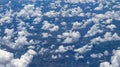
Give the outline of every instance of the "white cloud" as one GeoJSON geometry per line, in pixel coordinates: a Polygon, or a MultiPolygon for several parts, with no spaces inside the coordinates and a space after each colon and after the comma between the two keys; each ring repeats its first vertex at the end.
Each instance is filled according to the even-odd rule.
{"type": "Polygon", "coordinates": [[[93,46],[91,45],[86,45],[77,49],[74,49],[74,51],[82,54],[88,51],[90,51],[93,46]]]}
{"type": "Polygon", "coordinates": [[[103,4],[101,4],[103,3],[99,4],[100,5],[93,10],[102,10],[103,8],[103,4]]]}
{"type": "Polygon", "coordinates": [[[113,53],[114,54],[111,58],[111,63],[106,61],[107,62],[104,62],[100,63],[100,67],[120,67],[120,60],[119,62],[120,56],[120,50],[117,50],[113,51],[113,53]]]}
{"type": "Polygon", "coordinates": [[[100,36],[91,40],[92,43],[97,43],[109,41],[113,41],[120,40],[120,38],[117,33],[114,33],[113,36],[111,32],[106,32],[104,36],[102,37],[104,38],[100,37],[100,36]]]}
{"type": "Polygon", "coordinates": [[[50,11],[45,13],[44,15],[48,17],[55,17],[59,16],[59,13],[52,10],[50,11]]]}
{"type": "Polygon", "coordinates": [[[78,54],[80,53],[76,53],[74,56],[76,60],[80,59],[81,57],[83,60],[84,56],[80,55],[78,54]]]}
{"type": "Polygon", "coordinates": [[[120,9],[120,5],[115,5],[111,8],[117,9],[115,8],[120,9]]]}
{"type": "Polygon", "coordinates": [[[117,28],[116,25],[112,24],[108,25],[105,27],[109,29],[112,31],[116,28],[117,28]]]}
{"type": "Polygon", "coordinates": [[[95,2],[95,0],[63,0],[67,3],[74,3],[72,4],[80,3],[84,3],[95,2]]]}
{"type": "Polygon", "coordinates": [[[14,34],[14,29],[10,29],[6,28],[4,32],[4,33],[7,35],[3,37],[3,40],[10,40],[12,36],[13,38],[14,34]]]}
{"type": "Polygon", "coordinates": [[[94,53],[90,55],[92,58],[100,58],[104,55],[102,53],[94,54],[94,53]]]}
{"type": "Polygon", "coordinates": [[[56,24],[51,24],[47,21],[44,21],[43,23],[43,27],[42,25],[41,29],[46,30],[48,30],[52,32],[57,31],[59,30],[59,26],[55,25],[56,24]]]}
{"type": "Polygon", "coordinates": [[[1,50],[0,48],[0,55],[1,53],[0,58],[0,65],[3,65],[8,63],[12,60],[14,55],[13,54],[13,53],[8,52],[4,50],[1,50]]]}
{"type": "Polygon", "coordinates": [[[51,34],[47,33],[42,33],[42,37],[44,38],[48,38],[49,36],[53,36],[51,34]]]}
{"type": "Polygon", "coordinates": [[[76,22],[78,21],[72,23],[72,26],[73,24],[72,29],[79,29],[81,27],[82,23],[83,22],[76,22]]]}
{"type": "Polygon", "coordinates": [[[61,25],[65,26],[67,23],[65,22],[61,22],[61,25]]]}
{"type": "Polygon", "coordinates": [[[23,17],[29,19],[30,18],[30,14],[31,15],[34,13],[33,8],[34,10],[34,5],[30,4],[26,5],[25,5],[23,9],[17,14],[17,17],[23,17]]]}
{"type": "Polygon", "coordinates": [[[60,12],[61,16],[66,17],[72,17],[76,16],[83,17],[84,15],[82,8],[80,7],[71,8],[67,9],[64,7],[65,10],[61,10],[60,12]]]}
{"type": "Polygon", "coordinates": [[[68,32],[63,32],[62,35],[57,35],[58,38],[60,38],[64,39],[63,43],[72,43],[78,41],[81,35],[80,34],[78,31],[66,31],[68,32]]]}
{"type": "Polygon", "coordinates": [[[73,50],[74,46],[66,46],[66,47],[62,45],[61,45],[58,47],[59,48],[54,51],[57,52],[63,53],[69,50],[73,50]]]}
{"type": "Polygon", "coordinates": [[[73,38],[69,37],[66,37],[64,41],[62,42],[65,43],[73,43],[73,38]]]}
{"type": "Polygon", "coordinates": [[[13,11],[11,10],[9,10],[4,13],[6,14],[1,14],[0,19],[0,24],[9,23],[11,23],[13,19],[12,17],[14,16],[13,11]]]}
{"type": "Polygon", "coordinates": [[[56,52],[60,52],[63,53],[67,51],[65,47],[62,45],[60,46],[59,47],[57,51],[56,49],[56,52]]]}
{"type": "Polygon", "coordinates": [[[47,48],[42,47],[39,51],[39,54],[43,55],[44,53],[48,52],[49,49],[47,48]]]}
{"type": "Polygon", "coordinates": [[[57,59],[59,57],[55,55],[52,55],[51,58],[53,59],[57,59]]]}
{"type": "Polygon", "coordinates": [[[102,62],[100,65],[100,67],[111,67],[109,62],[102,62]]]}
{"type": "Polygon", "coordinates": [[[33,22],[35,24],[39,23],[40,22],[42,18],[42,14],[41,9],[40,7],[35,7],[35,5],[31,4],[27,4],[29,5],[25,5],[23,9],[22,9],[17,13],[17,17],[22,17],[26,19],[31,19],[29,18],[34,17],[33,22]]]}
{"type": "Polygon", "coordinates": [[[5,67],[27,67],[28,65],[32,60],[33,56],[37,54],[34,50],[29,49],[24,55],[22,55],[20,59],[18,58],[14,59],[14,57],[13,53],[7,52],[9,51],[1,50],[0,48],[0,55],[1,53],[0,58],[0,66],[5,67]]]}
{"type": "Polygon", "coordinates": [[[96,25],[93,25],[84,37],[88,37],[93,36],[99,33],[102,33],[104,31],[98,28],[100,28],[98,24],[94,24],[96,25]]]}
{"type": "Polygon", "coordinates": [[[34,50],[29,49],[25,54],[20,57],[20,59],[15,59],[11,60],[11,62],[10,63],[5,66],[7,67],[27,67],[28,65],[32,60],[33,56],[37,54],[34,50]]]}

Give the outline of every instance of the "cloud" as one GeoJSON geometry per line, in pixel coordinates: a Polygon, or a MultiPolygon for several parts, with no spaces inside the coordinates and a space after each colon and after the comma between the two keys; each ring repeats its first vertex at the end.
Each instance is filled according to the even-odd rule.
{"type": "Polygon", "coordinates": [[[57,35],[58,38],[63,39],[64,39],[63,43],[72,43],[78,41],[81,35],[80,34],[78,31],[66,31],[68,32],[63,32],[62,35],[57,35]]]}
{"type": "Polygon", "coordinates": [[[88,3],[93,2],[94,4],[95,0],[63,0],[67,3],[73,3],[71,4],[81,3],[88,3]]]}
{"type": "Polygon", "coordinates": [[[82,26],[82,22],[76,22],[78,21],[72,23],[72,26],[73,24],[72,29],[78,29],[82,26]]]}
{"type": "Polygon", "coordinates": [[[106,61],[101,63],[100,62],[100,67],[120,67],[120,60],[119,62],[120,56],[120,50],[117,50],[113,51],[113,53],[114,54],[111,58],[111,63],[106,61]]]}
{"type": "Polygon", "coordinates": [[[6,23],[11,23],[13,19],[12,16],[13,18],[14,14],[12,10],[9,10],[4,13],[6,14],[2,14],[1,12],[0,19],[0,25],[6,23]]]}
{"type": "Polygon", "coordinates": [[[64,17],[72,17],[76,16],[83,17],[85,16],[83,11],[81,7],[79,7],[71,8],[67,9],[64,7],[65,10],[61,10],[60,13],[61,16],[64,17]]]}
{"type": "Polygon", "coordinates": [[[90,51],[93,46],[91,45],[86,45],[77,49],[74,49],[74,52],[77,52],[82,54],[88,51],[90,51]]]}
{"type": "Polygon", "coordinates": [[[59,48],[54,51],[56,52],[63,53],[68,51],[69,50],[73,50],[74,46],[66,46],[66,47],[62,45],[61,45],[58,47],[59,48]]]}
{"type": "Polygon", "coordinates": [[[25,5],[23,9],[22,9],[18,12],[17,13],[17,18],[21,17],[27,19],[34,18],[33,21],[34,24],[36,24],[40,22],[42,18],[42,14],[41,9],[40,7],[35,7],[35,5],[33,4],[27,4],[29,5],[25,5]]]}
{"type": "Polygon", "coordinates": [[[14,58],[14,54],[10,52],[3,50],[0,49],[0,55],[1,53],[0,58],[0,66],[5,67],[27,67],[28,65],[32,60],[33,56],[37,54],[34,50],[29,49],[24,55],[23,54],[19,60],[19,58],[15,59],[14,58]]]}
{"type": "Polygon", "coordinates": [[[104,38],[100,37],[100,36],[91,40],[92,43],[97,43],[109,41],[113,41],[120,40],[120,38],[117,33],[112,34],[111,32],[106,32],[104,36],[102,37],[104,38]]]}
{"type": "Polygon", "coordinates": [[[59,26],[54,24],[50,24],[48,21],[44,21],[43,24],[44,25],[40,28],[44,30],[49,30],[51,32],[58,31],[59,30],[59,26]]]}
{"type": "Polygon", "coordinates": [[[100,28],[98,24],[94,24],[96,25],[93,25],[84,37],[90,37],[95,35],[99,33],[103,33],[103,30],[99,29],[100,28]]]}
{"type": "Polygon", "coordinates": [[[0,58],[0,65],[3,65],[8,63],[12,60],[14,56],[13,53],[8,52],[4,50],[1,50],[0,48],[0,55],[1,53],[0,58]]]}
{"type": "Polygon", "coordinates": [[[42,33],[42,37],[44,38],[48,38],[49,36],[53,36],[51,34],[47,33],[42,33]]]}
{"type": "Polygon", "coordinates": [[[109,29],[112,31],[116,28],[117,28],[116,25],[112,24],[108,25],[105,27],[109,29]]]}
{"type": "Polygon", "coordinates": [[[90,55],[92,58],[102,58],[100,57],[105,56],[101,53],[95,54],[94,53],[90,55]]]}
{"type": "Polygon", "coordinates": [[[34,50],[29,49],[25,54],[20,57],[20,59],[16,58],[18,59],[13,59],[10,61],[11,62],[7,64],[6,67],[27,67],[28,65],[32,60],[33,56],[37,54],[34,50]]]}
{"type": "Polygon", "coordinates": [[[59,12],[56,12],[52,10],[51,11],[44,13],[44,16],[50,17],[50,18],[59,16],[59,12]]]}
{"type": "Polygon", "coordinates": [[[99,6],[93,9],[96,10],[99,11],[97,10],[102,10],[103,8],[103,4],[99,4],[99,6]]]}
{"type": "Polygon", "coordinates": [[[3,40],[10,40],[14,35],[13,36],[14,32],[14,29],[10,29],[6,28],[4,32],[4,33],[7,35],[3,37],[3,40]]]}

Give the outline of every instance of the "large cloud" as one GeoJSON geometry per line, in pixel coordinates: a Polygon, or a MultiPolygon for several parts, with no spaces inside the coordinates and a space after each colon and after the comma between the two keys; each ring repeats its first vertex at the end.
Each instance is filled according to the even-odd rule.
{"type": "Polygon", "coordinates": [[[120,57],[120,50],[117,50],[113,51],[113,53],[114,54],[111,58],[111,63],[106,61],[107,62],[102,62],[100,65],[100,67],[120,67],[120,59],[119,61],[120,57]]]}
{"type": "Polygon", "coordinates": [[[34,55],[36,55],[36,52],[35,51],[30,49],[23,55],[22,55],[20,59],[18,58],[15,59],[14,56],[14,54],[10,52],[3,50],[0,49],[0,55],[1,53],[0,58],[0,67],[27,67],[30,62],[31,62],[34,55]]]}

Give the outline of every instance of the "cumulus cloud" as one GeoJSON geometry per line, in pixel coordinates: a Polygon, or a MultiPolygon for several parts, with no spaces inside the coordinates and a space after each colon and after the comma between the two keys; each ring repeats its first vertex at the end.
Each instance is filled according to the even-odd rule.
{"type": "Polygon", "coordinates": [[[106,61],[101,63],[100,62],[100,67],[120,67],[120,60],[119,62],[120,56],[120,50],[117,50],[113,51],[113,53],[114,54],[111,58],[111,63],[106,61]]]}
{"type": "Polygon", "coordinates": [[[116,25],[112,24],[108,25],[105,27],[109,29],[112,31],[116,28],[117,28],[116,25]]]}
{"type": "Polygon", "coordinates": [[[30,49],[31,50],[29,50],[23,55],[22,55],[20,59],[15,59],[11,60],[11,62],[5,66],[10,67],[27,67],[28,65],[32,60],[33,56],[37,54],[35,51],[30,49]]]}
{"type": "Polygon", "coordinates": [[[24,55],[23,54],[19,60],[19,58],[15,59],[14,60],[14,56],[13,53],[3,50],[0,50],[1,55],[0,56],[0,66],[5,67],[27,67],[30,62],[31,62],[34,55],[36,55],[36,52],[33,50],[29,49],[24,55]]]}
{"type": "Polygon", "coordinates": [[[51,34],[47,33],[42,33],[42,37],[44,38],[48,38],[49,36],[53,36],[51,34]]]}
{"type": "Polygon", "coordinates": [[[72,26],[73,24],[72,29],[78,29],[82,26],[82,22],[76,22],[78,21],[72,23],[72,26]]]}
{"type": "Polygon", "coordinates": [[[103,4],[101,4],[103,3],[99,4],[100,5],[93,10],[102,10],[103,8],[103,4]]]}
{"type": "Polygon", "coordinates": [[[63,0],[67,3],[74,3],[72,4],[81,3],[86,3],[95,2],[95,0],[63,0]]]}
{"type": "Polygon", "coordinates": [[[59,48],[54,51],[56,52],[63,53],[69,50],[73,50],[74,46],[66,46],[66,47],[62,45],[61,45],[58,47],[59,48]]]}
{"type": "Polygon", "coordinates": [[[82,9],[83,8],[79,7],[72,8],[66,9],[64,6],[65,10],[61,10],[60,12],[61,16],[66,17],[74,17],[75,16],[84,17],[84,14],[82,9]]]}
{"type": "Polygon", "coordinates": [[[46,30],[48,30],[52,32],[57,31],[59,30],[59,26],[54,24],[50,24],[48,21],[44,21],[43,23],[43,27],[42,25],[41,29],[46,30]]]}
{"type": "Polygon", "coordinates": [[[0,65],[4,65],[3,66],[8,63],[12,60],[14,56],[13,53],[8,52],[4,50],[1,50],[0,48],[0,55],[1,53],[0,58],[0,65]]]}
{"type": "Polygon", "coordinates": [[[106,32],[103,38],[101,37],[100,36],[91,40],[92,43],[97,43],[109,41],[113,41],[120,40],[120,38],[118,34],[116,33],[112,34],[111,32],[106,32]]]}
{"type": "Polygon", "coordinates": [[[63,43],[72,43],[78,41],[81,35],[80,34],[78,31],[69,31],[67,32],[63,32],[62,35],[57,35],[58,38],[60,38],[64,39],[63,43]]]}
{"type": "Polygon", "coordinates": [[[104,31],[98,28],[100,28],[98,24],[94,24],[96,25],[93,25],[84,37],[88,37],[93,36],[99,33],[102,33],[104,31]]]}
{"type": "Polygon", "coordinates": [[[29,5],[25,5],[23,9],[22,9],[17,13],[17,17],[22,17],[26,19],[30,19],[31,17],[35,18],[33,20],[33,24],[34,23],[36,24],[40,22],[42,18],[42,14],[41,9],[40,7],[35,7],[35,5],[31,4],[27,4],[29,5]]]}
{"type": "Polygon", "coordinates": [[[59,16],[59,12],[51,11],[47,12],[44,14],[44,15],[48,17],[55,17],[59,16]]]}
{"type": "Polygon", "coordinates": [[[1,39],[2,42],[0,43],[3,45],[5,45],[13,49],[17,49],[22,47],[22,46],[30,44],[27,37],[30,35],[26,29],[20,24],[20,26],[18,26],[18,30],[19,28],[18,32],[16,31],[13,30],[15,29],[10,29],[6,28],[4,32],[4,33],[7,35],[2,38],[1,39]],[[13,36],[18,35],[15,37],[13,36]],[[22,28],[23,28],[23,29],[22,30],[22,28]],[[17,33],[16,34],[16,32],[17,32],[17,33]]]}
{"type": "Polygon", "coordinates": [[[13,18],[11,18],[15,15],[14,14],[12,10],[8,10],[8,12],[7,10],[5,14],[1,14],[0,17],[0,25],[6,23],[12,23],[13,18]]]}
{"type": "Polygon", "coordinates": [[[4,32],[4,33],[7,35],[2,38],[5,40],[10,40],[11,38],[12,36],[13,38],[14,30],[15,29],[10,29],[6,28],[4,32]]]}
{"type": "Polygon", "coordinates": [[[91,45],[86,45],[77,49],[74,49],[74,51],[82,54],[88,51],[90,51],[93,46],[91,45]]]}
{"type": "Polygon", "coordinates": [[[100,58],[104,55],[102,53],[94,54],[94,53],[90,55],[92,58],[100,58]]]}

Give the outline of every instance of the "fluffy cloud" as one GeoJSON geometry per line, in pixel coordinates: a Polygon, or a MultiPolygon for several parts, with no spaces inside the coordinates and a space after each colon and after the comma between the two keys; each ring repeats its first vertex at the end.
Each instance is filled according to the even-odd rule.
{"type": "Polygon", "coordinates": [[[29,50],[23,55],[22,55],[20,59],[15,59],[11,60],[11,62],[5,66],[10,67],[27,67],[30,62],[31,62],[34,55],[36,55],[36,52],[35,51],[30,49],[31,50],[29,50]]]}
{"type": "Polygon", "coordinates": [[[47,12],[44,14],[44,15],[48,17],[55,17],[59,16],[59,12],[51,11],[47,12]]]}
{"type": "Polygon", "coordinates": [[[94,46],[90,45],[86,45],[77,49],[74,49],[75,52],[81,53],[81,54],[91,50],[91,48],[94,46]]]}
{"type": "Polygon", "coordinates": [[[96,24],[91,27],[91,28],[84,37],[88,37],[93,36],[99,33],[102,33],[104,31],[99,29],[99,25],[97,24],[96,24]]]}
{"type": "Polygon", "coordinates": [[[10,29],[6,28],[4,32],[4,33],[7,35],[2,38],[5,40],[10,40],[11,38],[12,36],[13,38],[14,30],[15,29],[10,29]]]}
{"type": "Polygon", "coordinates": [[[8,63],[12,60],[14,56],[13,53],[8,52],[4,50],[1,50],[0,48],[0,55],[1,53],[0,58],[0,65],[3,65],[8,63]]]}
{"type": "Polygon", "coordinates": [[[23,54],[19,60],[19,58],[15,59],[14,60],[14,56],[13,53],[7,52],[9,51],[1,50],[0,51],[1,55],[0,56],[0,66],[5,67],[27,67],[30,62],[31,62],[34,55],[36,55],[36,52],[33,50],[29,49],[24,55],[23,54]]]}
{"type": "Polygon", "coordinates": [[[42,33],[42,37],[44,38],[48,38],[49,36],[53,36],[51,34],[47,33],[42,33]]]}
{"type": "Polygon", "coordinates": [[[104,62],[100,63],[100,67],[120,67],[120,59],[119,61],[120,57],[120,50],[117,50],[113,51],[113,53],[114,54],[111,58],[111,63],[106,61],[107,62],[104,62]]]}
{"type": "Polygon", "coordinates": [[[100,58],[104,55],[102,53],[94,54],[94,53],[90,55],[92,58],[100,58]]]}
{"type": "Polygon", "coordinates": [[[72,29],[78,29],[82,26],[82,22],[76,22],[78,21],[72,23],[72,26],[73,24],[72,29]]]}
{"type": "Polygon", "coordinates": [[[20,24],[23,23],[21,21],[19,26],[18,27],[18,31],[14,31],[14,29],[10,29],[6,28],[4,32],[4,33],[7,35],[2,38],[1,39],[2,43],[1,41],[2,45],[4,45],[8,46],[13,49],[21,48],[22,46],[30,44],[27,38],[30,34],[28,33],[24,26],[24,25],[20,24]],[[15,37],[13,36],[18,35],[15,37]]]}
{"type": "Polygon", "coordinates": [[[0,25],[6,23],[11,23],[13,19],[12,17],[14,16],[13,11],[12,10],[8,10],[8,12],[7,10],[5,14],[0,14],[0,25]]]}
{"type": "Polygon", "coordinates": [[[42,25],[41,29],[46,30],[48,30],[52,32],[57,31],[59,30],[59,26],[55,25],[56,24],[51,24],[47,21],[44,21],[43,23],[43,27],[42,25]]]}
{"type": "Polygon", "coordinates": [[[117,29],[116,25],[112,24],[108,25],[105,27],[113,31],[116,27],[117,29]]]}
{"type": "Polygon", "coordinates": [[[74,46],[68,46],[64,47],[63,45],[60,45],[58,49],[55,50],[55,52],[58,52],[63,53],[69,50],[73,50],[74,46]]]}
{"type": "Polygon", "coordinates": [[[68,9],[67,10],[64,6],[65,10],[61,10],[60,12],[61,16],[66,17],[72,17],[76,16],[83,17],[84,15],[82,8],[78,7],[68,9]]]}
{"type": "Polygon", "coordinates": [[[56,37],[64,39],[63,43],[72,43],[78,41],[81,35],[80,34],[78,31],[70,31],[62,33],[62,35],[59,35],[56,37]]]}
{"type": "Polygon", "coordinates": [[[99,4],[100,5],[93,10],[102,10],[103,8],[103,4],[101,4],[103,3],[99,4]]]}
{"type": "Polygon", "coordinates": [[[63,0],[67,3],[74,3],[72,4],[80,3],[84,3],[95,2],[95,0],[63,0]]]}
{"type": "Polygon", "coordinates": [[[120,38],[117,33],[114,33],[113,36],[111,32],[106,32],[103,38],[101,37],[100,36],[91,40],[92,43],[96,43],[109,41],[113,41],[120,40],[120,38]]]}
{"type": "Polygon", "coordinates": [[[40,22],[42,18],[42,14],[41,9],[40,7],[35,7],[35,5],[31,4],[27,4],[29,5],[25,5],[23,9],[22,9],[17,13],[17,17],[22,17],[26,19],[31,19],[29,18],[34,17],[33,22],[34,23],[36,24],[40,22]]]}

